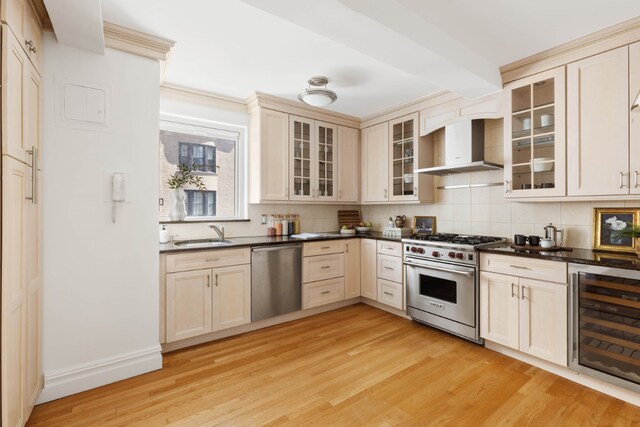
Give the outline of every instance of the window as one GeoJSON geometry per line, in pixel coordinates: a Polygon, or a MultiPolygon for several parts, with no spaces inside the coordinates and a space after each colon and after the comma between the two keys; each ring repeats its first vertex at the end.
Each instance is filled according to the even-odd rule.
{"type": "Polygon", "coordinates": [[[179,142],[179,163],[191,166],[195,164],[196,170],[207,173],[217,173],[216,164],[216,147],[214,146],[205,145],[182,142],[179,142]]]}
{"type": "Polygon", "coordinates": [[[161,220],[166,220],[170,209],[170,189],[167,184],[167,180],[177,169],[179,165],[195,166],[196,172],[204,183],[205,189],[201,191],[193,186],[185,186],[186,200],[187,220],[206,219],[232,219],[245,218],[247,209],[244,191],[245,181],[244,136],[246,132],[245,128],[174,116],[163,116],[160,125],[159,143],[160,147],[159,159],[160,213],[161,220]]]}

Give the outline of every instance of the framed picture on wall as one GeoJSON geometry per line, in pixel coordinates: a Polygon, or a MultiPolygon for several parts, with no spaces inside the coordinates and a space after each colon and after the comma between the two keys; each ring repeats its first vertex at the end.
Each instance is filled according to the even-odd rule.
{"type": "Polygon", "coordinates": [[[636,248],[636,239],[625,236],[616,236],[616,231],[620,231],[635,224],[636,225],[640,224],[640,208],[594,208],[594,243],[593,250],[624,252],[635,252],[636,248]]]}
{"type": "Polygon", "coordinates": [[[432,235],[436,233],[436,216],[415,216],[413,222],[413,230],[412,230],[414,234],[432,235]]]}

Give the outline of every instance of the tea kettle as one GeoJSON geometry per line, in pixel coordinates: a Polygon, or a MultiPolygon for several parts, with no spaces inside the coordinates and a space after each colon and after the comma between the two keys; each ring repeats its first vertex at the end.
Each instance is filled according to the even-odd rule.
{"type": "Polygon", "coordinates": [[[546,230],[545,231],[545,239],[550,239],[554,241],[556,246],[561,246],[563,240],[564,234],[564,230],[558,229],[550,223],[542,229],[546,230]]]}

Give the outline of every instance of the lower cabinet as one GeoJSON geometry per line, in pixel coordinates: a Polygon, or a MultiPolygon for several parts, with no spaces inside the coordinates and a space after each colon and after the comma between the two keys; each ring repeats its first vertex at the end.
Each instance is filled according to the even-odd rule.
{"type": "Polygon", "coordinates": [[[302,296],[302,305],[303,309],[311,308],[344,300],[345,298],[345,284],[344,277],[340,277],[311,283],[305,283],[303,287],[302,296]]]}
{"type": "Polygon", "coordinates": [[[377,298],[377,241],[373,239],[360,239],[360,261],[361,283],[361,296],[374,300],[378,299],[377,298]]]}
{"type": "Polygon", "coordinates": [[[567,367],[567,284],[547,282],[515,276],[482,271],[480,275],[480,333],[482,338],[529,354],[567,367]]]}
{"type": "Polygon", "coordinates": [[[251,273],[250,264],[229,266],[177,272],[166,274],[166,298],[165,308],[166,342],[173,342],[249,323],[251,316],[251,273]]]}
{"type": "Polygon", "coordinates": [[[360,239],[352,239],[344,242],[344,299],[348,299],[358,297],[361,295],[361,268],[360,264],[361,260],[360,251],[360,239]]]}
{"type": "Polygon", "coordinates": [[[379,241],[371,239],[361,239],[361,296],[368,298],[401,310],[404,309],[404,294],[402,252],[402,246],[400,242],[379,241]]]}
{"type": "Polygon", "coordinates": [[[378,302],[385,304],[398,309],[402,310],[404,305],[403,302],[403,288],[402,283],[394,282],[379,278],[377,282],[378,294],[378,302]]]}
{"type": "MultiPolygon", "coordinates": [[[[345,299],[345,259],[348,255],[342,241],[326,242],[305,242],[303,249],[303,274],[302,297],[302,309],[307,309],[340,301],[345,299]]],[[[350,284],[351,288],[360,285],[350,284]]]]}

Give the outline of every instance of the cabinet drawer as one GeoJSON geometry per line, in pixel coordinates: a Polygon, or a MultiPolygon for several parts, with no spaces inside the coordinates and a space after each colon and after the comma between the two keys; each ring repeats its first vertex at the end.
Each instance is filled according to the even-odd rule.
{"type": "Polygon", "coordinates": [[[302,308],[306,309],[344,300],[344,278],[342,277],[310,283],[303,284],[302,295],[302,308]]]}
{"type": "Polygon", "coordinates": [[[343,242],[340,240],[332,240],[328,241],[313,242],[305,243],[303,247],[303,257],[338,253],[343,253],[343,242]]]}
{"type": "Polygon", "coordinates": [[[399,283],[402,283],[403,275],[402,269],[403,271],[402,259],[397,257],[385,255],[377,255],[377,277],[383,279],[399,283]]]}
{"type": "Polygon", "coordinates": [[[402,284],[382,279],[378,279],[377,283],[378,285],[378,302],[382,303],[401,310],[403,309],[403,304],[404,300],[403,295],[403,288],[402,284]]]}
{"type": "Polygon", "coordinates": [[[192,252],[166,255],[166,272],[171,273],[169,272],[187,271],[196,269],[211,268],[245,264],[250,264],[251,251],[250,248],[215,250],[199,252],[192,252]]]}
{"type": "Polygon", "coordinates": [[[312,282],[344,276],[344,253],[337,254],[323,255],[303,258],[303,283],[312,282]]]}
{"type": "Polygon", "coordinates": [[[377,253],[380,254],[389,255],[398,257],[402,257],[402,245],[400,242],[378,241],[377,244],[377,253]]]}
{"type": "Polygon", "coordinates": [[[506,255],[486,254],[482,253],[480,257],[480,267],[482,271],[486,271],[539,280],[561,283],[567,283],[567,264],[563,262],[543,260],[506,255]]]}

